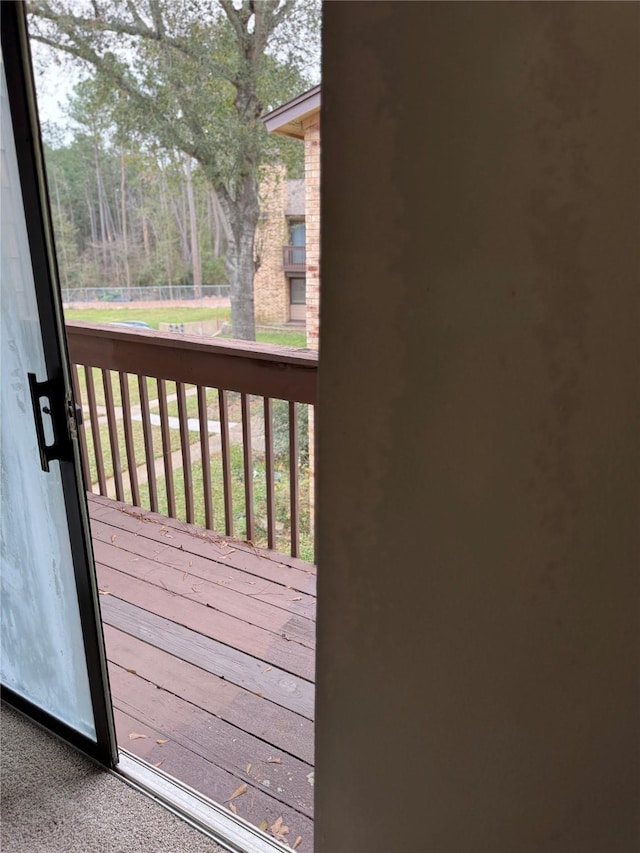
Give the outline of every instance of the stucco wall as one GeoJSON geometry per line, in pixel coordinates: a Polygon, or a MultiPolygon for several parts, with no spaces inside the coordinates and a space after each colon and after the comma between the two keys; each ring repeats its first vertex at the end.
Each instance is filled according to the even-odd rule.
{"type": "Polygon", "coordinates": [[[638,605],[639,365],[638,5],[622,3],[327,3],[324,7],[322,258],[319,463],[319,585],[316,807],[316,853],[553,853],[630,853],[640,848],[639,809],[638,605]]]}

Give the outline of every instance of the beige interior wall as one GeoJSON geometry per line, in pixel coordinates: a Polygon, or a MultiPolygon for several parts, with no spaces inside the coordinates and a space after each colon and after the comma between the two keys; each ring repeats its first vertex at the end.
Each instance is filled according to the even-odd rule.
{"type": "Polygon", "coordinates": [[[319,621],[316,800],[316,853],[628,853],[640,849],[639,794],[640,710],[638,706],[639,268],[638,4],[612,3],[422,3],[326,3],[324,9],[322,256],[319,483],[319,621]]]}

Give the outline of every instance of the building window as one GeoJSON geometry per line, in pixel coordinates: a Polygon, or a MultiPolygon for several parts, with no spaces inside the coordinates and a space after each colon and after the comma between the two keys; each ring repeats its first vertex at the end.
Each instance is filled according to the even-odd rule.
{"type": "Polygon", "coordinates": [[[291,288],[290,301],[292,305],[302,305],[306,304],[306,282],[305,278],[290,278],[291,288]]]}

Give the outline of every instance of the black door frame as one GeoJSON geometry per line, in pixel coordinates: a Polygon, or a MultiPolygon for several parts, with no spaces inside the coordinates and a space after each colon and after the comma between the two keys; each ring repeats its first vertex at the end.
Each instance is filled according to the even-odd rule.
{"type": "Polygon", "coordinates": [[[59,463],[63,489],[97,740],[95,742],[3,685],[1,698],[105,766],[115,767],[118,757],[89,522],[77,437],[72,436],[75,416],[51,219],[26,19],[26,4],[17,0],[2,3],[0,22],[2,50],[17,157],[47,374],[47,379],[53,381],[60,389],[59,399],[50,399],[51,407],[63,407],[62,419],[70,424],[64,454],[59,463]]]}

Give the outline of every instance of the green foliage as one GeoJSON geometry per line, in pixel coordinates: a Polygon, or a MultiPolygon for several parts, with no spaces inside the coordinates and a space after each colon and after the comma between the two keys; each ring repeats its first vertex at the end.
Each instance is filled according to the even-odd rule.
{"type": "Polygon", "coordinates": [[[227,283],[227,273],[223,259],[209,256],[202,264],[202,274],[204,283],[219,284],[227,283]]]}
{"type": "MultiPolygon", "coordinates": [[[[96,157],[108,137],[122,176],[123,154],[144,151],[168,168],[163,180],[168,190],[171,169],[187,157],[199,163],[203,178],[216,192],[225,237],[228,280],[231,286],[234,331],[241,337],[254,337],[255,323],[250,311],[254,271],[254,241],[259,212],[258,187],[262,167],[270,162],[285,162],[292,176],[301,172],[301,147],[267,133],[260,115],[305,90],[310,84],[309,67],[317,57],[320,9],[319,0],[262,0],[258,3],[224,0],[206,5],[189,0],[137,0],[133,3],[116,0],[95,0],[84,6],[68,0],[37,0],[29,5],[33,38],[91,69],[92,78],[79,86],[72,118],[84,128],[96,157]]],[[[100,211],[101,241],[115,244],[102,249],[102,267],[131,279],[125,228],[118,243],[117,215],[110,224],[103,188],[110,175],[106,165],[102,179],[96,168],[100,211]]],[[[162,242],[166,269],[172,270],[176,248],[155,232],[156,239],[162,242]]],[[[177,242],[188,271],[190,250],[183,232],[177,242]]],[[[176,213],[163,207],[165,221],[176,213]]],[[[177,280],[185,280],[185,270],[176,272],[177,280]]],[[[95,244],[96,223],[89,222],[95,244]]]]}
{"type": "MultiPolygon", "coordinates": [[[[275,400],[273,406],[274,452],[276,459],[282,461],[289,458],[289,403],[285,401],[275,400]]],[[[309,460],[309,440],[308,405],[297,404],[298,437],[300,460],[301,466],[308,466],[309,460]]]]}
{"type": "Polygon", "coordinates": [[[67,320],[77,320],[97,324],[102,323],[138,320],[146,322],[154,328],[158,329],[161,322],[176,323],[196,322],[217,319],[229,320],[229,309],[224,307],[216,308],[189,307],[145,308],[132,308],[128,306],[116,308],[65,309],[65,316],[67,320]]]}

